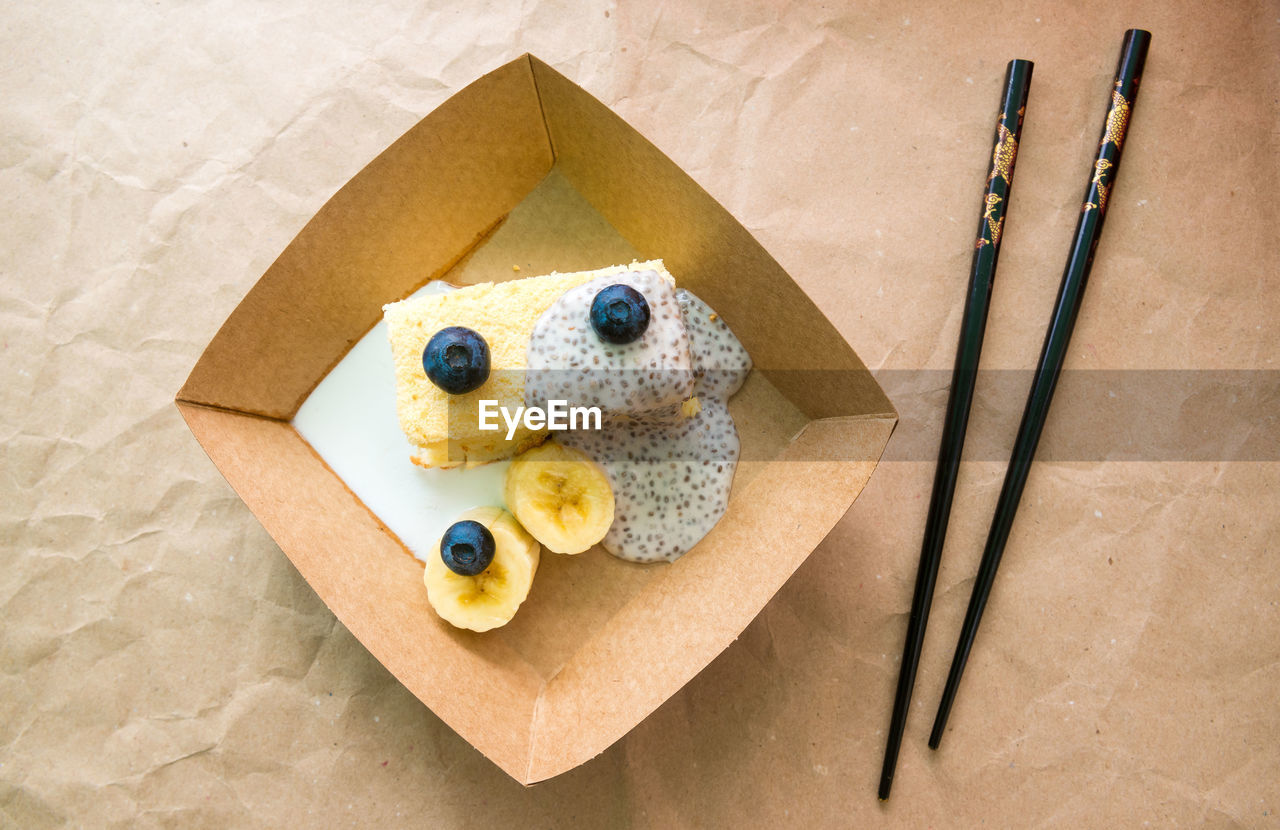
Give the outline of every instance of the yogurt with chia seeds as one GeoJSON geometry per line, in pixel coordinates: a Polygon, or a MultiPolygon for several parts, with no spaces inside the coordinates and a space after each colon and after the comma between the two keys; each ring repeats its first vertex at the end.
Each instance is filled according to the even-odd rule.
{"type": "Polygon", "coordinates": [[[703,301],[687,289],[677,289],[675,294],[689,337],[695,380],[693,394],[700,397],[713,396],[726,400],[740,388],[750,371],[752,364],[749,354],[724,321],[703,301]]]}
{"type": "Polygon", "coordinates": [[[691,396],[695,378],[690,351],[690,339],[673,284],[654,270],[602,276],[567,291],[537,321],[530,339],[525,380],[525,406],[545,407],[548,400],[565,400],[569,406],[599,407],[603,412],[639,414],[680,402],[691,396]],[[593,300],[603,287],[623,283],[644,295],[651,314],[643,335],[633,343],[616,344],[603,341],[591,327],[590,311],[593,300]]]}
{"type": "Polygon", "coordinates": [[[739,439],[724,400],[710,398],[693,418],[684,415],[680,406],[639,416],[613,415],[599,431],[577,430],[560,434],[558,441],[583,451],[602,466],[613,488],[615,501],[614,520],[602,543],[606,550],[623,559],[638,562],[674,561],[694,546],[711,530],[726,510],[732,481],[739,454],[739,439]]]}
{"type": "Polygon", "coordinates": [[[636,562],[674,561],[694,547],[717,523],[726,510],[741,445],[726,400],[741,387],[752,367],[750,356],[726,324],[704,301],[685,289],[677,289],[653,271],[599,278],[567,292],[537,322],[529,347],[526,405],[544,405],[545,400],[564,399],[572,405],[599,406],[605,413],[600,429],[558,432],[557,441],[585,452],[603,468],[615,493],[615,518],[602,544],[613,556],[636,562]],[[602,341],[592,329],[588,315],[594,297],[604,286],[625,283],[644,294],[652,312],[649,325],[640,341],[620,346],[602,341]]]}

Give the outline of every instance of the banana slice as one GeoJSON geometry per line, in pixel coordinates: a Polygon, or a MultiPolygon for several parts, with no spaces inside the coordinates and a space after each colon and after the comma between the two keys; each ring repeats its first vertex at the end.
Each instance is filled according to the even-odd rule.
{"type": "Polygon", "coordinates": [[[529,592],[540,558],[540,544],[506,511],[497,507],[479,507],[463,513],[457,521],[472,520],[484,525],[494,538],[495,546],[494,558],[485,570],[473,576],[460,575],[449,569],[441,558],[439,541],[428,557],[424,577],[429,602],[439,615],[454,626],[480,632],[502,626],[511,620],[529,592]]]}
{"type": "Polygon", "coordinates": [[[550,551],[565,554],[579,554],[603,539],[612,524],[614,515],[614,494],[604,471],[581,451],[549,441],[516,457],[506,473],[504,489],[507,504],[521,524],[550,551]]]}

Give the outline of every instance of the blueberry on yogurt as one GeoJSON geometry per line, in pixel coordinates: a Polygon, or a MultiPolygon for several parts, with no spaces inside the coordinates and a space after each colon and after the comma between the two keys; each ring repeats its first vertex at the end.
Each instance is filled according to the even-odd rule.
{"type": "Polygon", "coordinates": [[[618,283],[607,286],[597,293],[590,307],[590,323],[597,335],[606,342],[619,345],[635,342],[642,337],[650,322],[650,307],[643,294],[630,286],[618,283]]]}
{"type": "Polygon", "coordinates": [[[458,575],[473,576],[480,574],[492,563],[496,550],[495,540],[490,531],[481,523],[471,520],[465,520],[454,523],[445,531],[440,543],[440,555],[446,567],[458,575]]]}
{"type": "Polygon", "coordinates": [[[451,326],[440,330],[429,340],[423,352],[422,361],[425,372],[430,381],[448,394],[460,395],[477,389],[488,379],[490,371],[490,353],[486,340],[470,328],[451,326]]]}

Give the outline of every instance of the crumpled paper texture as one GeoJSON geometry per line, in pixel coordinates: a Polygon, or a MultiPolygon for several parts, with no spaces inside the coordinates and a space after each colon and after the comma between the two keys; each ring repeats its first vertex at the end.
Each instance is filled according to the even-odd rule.
{"type": "MultiPolygon", "coordinates": [[[[890,451],[852,511],[731,648],[618,744],[573,772],[525,790],[462,741],[386,673],[330,614],[218,475],[183,425],[171,399],[216,328],[307,219],[349,177],[423,115],[480,74],[530,50],[615,108],[726,205],[800,282],[874,370],[947,370],[952,361],[1000,78],[1012,56],[1037,62],[982,366],[1023,371],[1034,366],[1067,249],[1123,29],[1141,25],[1155,36],[1112,207],[1067,369],[1277,369],[1276,235],[1280,11],[1275,4],[838,4],[632,5],[590,8],[546,0],[518,4],[228,3],[12,4],[1,13],[0,222],[0,470],[0,824],[17,827],[562,826],[1277,826],[1280,807],[1280,530],[1277,462],[1041,462],[1035,466],[941,752],[924,746],[1005,464],[980,458],[963,467],[913,708],[891,801],[874,796],[934,466],[890,451]]],[[[889,389],[904,417],[893,440],[936,442],[946,387],[889,389]]],[[[1017,395],[976,409],[969,440],[1008,447],[1022,402],[1017,395]]]]}

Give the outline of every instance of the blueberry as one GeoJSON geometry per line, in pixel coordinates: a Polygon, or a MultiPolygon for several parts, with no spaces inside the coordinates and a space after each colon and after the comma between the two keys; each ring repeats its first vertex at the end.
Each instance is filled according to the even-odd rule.
{"type": "Polygon", "coordinates": [[[592,327],[601,339],[612,344],[627,344],[639,340],[646,330],[650,320],[650,308],[643,294],[628,285],[614,284],[601,289],[596,295],[590,308],[590,320],[592,327]]]}
{"type": "Polygon", "coordinates": [[[478,522],[470,520],[464,520],[451,525],[443,535],[440,545],[441,558],[446,566],[455,573],[466,576],[474,576],[484,571],[492,562],[496,549],[494,537],[486,527],[478,522]]]}
{"type": "Polygon", "coordinates": [[[427,377],[438,387],[448,393],[458,395],[473,391],[485,383],[490,374],[490,355],[487,343],[478,333],[465,327],[451,326],[438,331],[428,342],[423,352],[422,361],[427,377]]]}

